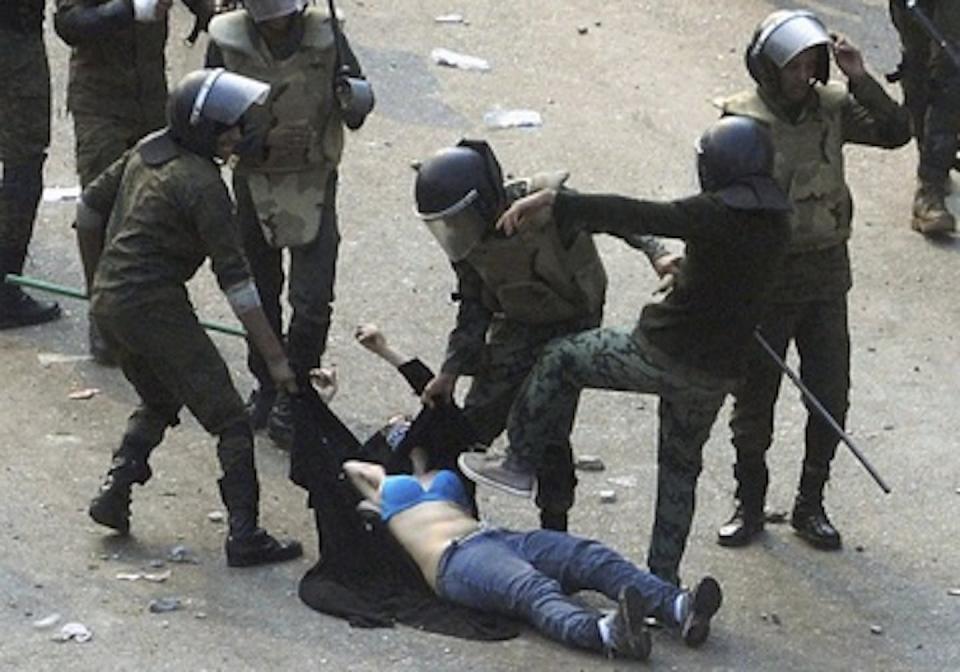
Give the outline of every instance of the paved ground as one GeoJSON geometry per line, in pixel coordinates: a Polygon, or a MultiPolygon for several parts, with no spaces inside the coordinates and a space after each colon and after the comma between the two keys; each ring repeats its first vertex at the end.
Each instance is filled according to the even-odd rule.
{"type": "MultiPolygon", "coordinates": [[[[695,190],[692,139],[716,116],[709,99],[748,85],[740,54],[755,22],[782,3],[754,0],[600,3],[577,0],[543,3],[342,0],[350,33],[377,89],[379,108],[363,130],[350,138],[339,200],[343,233],[336,313],[328,360],[338,366],[343,387],[333,406],[361,433],[395,411],[416,406],[392,372],[351,343],[351,330],[361,320],[378,320],[400,348],[437,363],[455,309],[447,298],[453,282],[443,255],[411,214],[412,162],[464,135],[488,137],[511,173],[569,168],[576,187],[666,198],[695,190]],[[545,126],[533,131],[487,131],[481,117],[496,106],[539,109],[545,126]],[[439,68],[430,61],[430,48],[443,46],[490,59],[493,71],[484,74],[439,68]],[[437,25],[435,15],[463,12],[470,25],[437,25]]],[[[82,304],[66,301],[67,317],[52,326],[0,333],[0,493],[0,670],[229,670],[297,669],[414,670],[614,669],[632,667],[564,649],[532,634],[498,645],[464,642],[405,629],[361,631],[306,609],[295,596],[296,582],[317,556],[303,493],[285,479],[286,458],[262,438],[257,442],[267,526],[307,541],[308,558],[285,566],[241,571],[226,570],[221,555],[224,527],[207,519],[219,506],[213,443],[191,419],[172,432],[154,461],[155,479],[135,496],[133,537],[117,540],[92,524],[84,513],[132,404],[134,395],[119,374],[86,361],[47,362],[48,354],[84,355],[86,319],[82,304]],[[56,612],[93,630],[92,642],[58,644],[31,623],[56,612]],[[179,543],[190,547],[200,563],[149,567],[179,543]],[[119,581],[118,572],[172,570],[165,584],[119,581]],[[148,601],[165,595],[183,598],[187,608],[170,614],[149,614],[148,601]],[[70,401],[67,393],[84,387],[101,390],[89,401],[70,401]]],[[[850,150],[847,159],[857,207],[853,252],[856,286],[851,296],[854,385],[849,427],[895,490],[885,497],[846,453],[839,456],[827,500],[831,515],[844,534],[846,550],[828,555],[806,547],[784,526],[772,526],[761,543],[741,551],[722,550],[714,542],[715,528],[730,513],[731,457],[724,411],[708,445],[694,529],[683,570],[688,581],[708,571],[722,580],[727,598],[708,645],[691,653],[666,632],[656,636],[652,668],[742,670],[960,670],[960,599],[947,592],[960,587],[960,469],[956,457],[960,417],[956,414],[957,242],[929,243],[907,229],[915,149],[890,153],[850,150]]],[[[572,529],[604,539],[642,562],[653,514],[655,400],[620,394],[586,394],[574,438],[579,452],[603,455],[608,471],[583,476],[572,529]],[[616,488],[618,504],[600,505],[597,492],[616,488]]],[[[892,69],[898,56],[883,0],[790,3],[810,7],[861,45],[875,73],[892,69]]],[[[79,264],[68,225],[71,205],[48,203],[43,206],[28,273],[65,283],[80,284],[79,264]]],[[[609,241],[601,242],[612,280],[607,324],[629,324],[654,286],[643,258],[609,241]]],[[[770,506],[788,510],[798,476],[803,417],[796,393],[788,389],[779,407],[770,506]]],[[[73,185],[71,124],[63,107],[67,55],[51,31],[49,42],[55,77],[55,138],[46,172],[48,185],[73,185]]],[[[496,523],[533,526],[533,508],[483,490],[481,507],[496,523]]],[[[200,62],[203,50],[180,45],[187,21],[179,8],[170,45],[171,80],[200,62]]],[[[213,319],[232,319],[208,276],[191,288],[202,314],[213,319]]],[[[217,337],[243,391],[249,390],[241,342],[217,337]]]]}

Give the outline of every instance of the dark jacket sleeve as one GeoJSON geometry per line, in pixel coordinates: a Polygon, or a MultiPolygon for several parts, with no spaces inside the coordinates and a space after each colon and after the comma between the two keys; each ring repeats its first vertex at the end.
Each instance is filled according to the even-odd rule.
{"type": "Polygon", "coordinates": [[[446,356],[441,368],[442,372],[457,375],[472,375],[480,365],[485,345],[486,333],[492,319],[492,313],[482,302],[483,283],[478,273],[466,263],[461,262],[453,264],[458,280],[458,288],[456,297],[460,302],[455,326],[449,335],[446,356]]]}
{"type": "Polygon", "coordinates": [[[584,231],[592,233],[606,233],[629,242],[644,234],[686,240],[698,238],[724,240],[730,236],[730,231],[723,226],[725,206],[715,197],[708,193],[668,202],[652,202],[614,195],[574,194],[559,191],[554,206],[554,218],[565,227],[571,221],[584,231]]]}
{"type": "Polygon", "coordinates": [[[251,279],[251,273],[243,250],[239,232],[233,217],[233,205],[226,187],[218,173],[212,172],[208,175],[196,175],[193,183],[183,185],[181,191],[190,219],[204,243],[211,261],[211,266],[220,288],[224,291],[251,279]]]}
{"type": "Polygon", "coordinates": [[[105,36],[118,30],[131,26],[134,22],[133,8],[130,0],[108,0],[102,4],[92,5],[81,4],[78,0],[57,0],[54,21],[55,31],[65,43],[73,47],[101,39],[105,36]]]}
{"type": "Polygon", "coordinates": [[[433,371],[419,359],[415,358],[400,365],[398,369],[401,374],[410,386],[415,394],[420,395],[426,387],[426,386],[434,377],[433,371]]]}
{"type": "Polygon", "coordinates": [[[910,118],[908,110],[893,100],[878,82],[868,75],[860,80],[851,81],[849,88],[851,95],[851,101],[844,110],[843,123],[844,141],[860,144],[891,149],[901,147],[911,140],[910,118]]]}

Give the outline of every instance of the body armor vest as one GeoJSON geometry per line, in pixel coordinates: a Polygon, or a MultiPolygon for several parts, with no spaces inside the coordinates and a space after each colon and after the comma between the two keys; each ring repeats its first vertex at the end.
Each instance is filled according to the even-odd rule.
{"type": "Polygon", "coordinates": [[[831,83],[814,88],[819,104],[804,112],[802,120],[795,124],[782,120],[772,112],[756,91],[744,93],[722,100],[719,104],[724,113],[752,117],[768,125],[776,149],[774,179],[788,195],[792,204],[790,253],[797,253],[824,249],[843,243],[851,236],[852,199],[844,177],[842,110],[847,103],[849,95],[844,85],[831,83]]]}
{"type": "Polygon", "coordinates": [[[237,10],[214,17],[209,28],[211,38],[221,50],[227,70],[269,83],[271,87],[269,98],[263,106],[254,106],[247,114],[248,123],[255,128],[268,129],[283,125],[307,125],[312,131],[312,141],[294,151],[266,151],[255,156],[242,156],[235,170],[247,180],[265,238],[274,247],[298,246],[312,242],[319,230],[326,183],[341,159],[344,139],[340,110],[333,93],[337,59],[334,34],[327,13],[312,7],[304,11],[304,33],[299,47],[288,59],[276,60],[257,33],[253,22],[245,10],[237,10]]]}
{"type": "Polygon", "coordinates": [[[44,14],[44,0],[3,0],[0,4],[0,28],[25,33],[41,33],[44,14]]]}
{"type": "MultiPolygon", "coordinates": [[[[484,304],[489,309],[519,323],[535,325],[570,321],[600,314],[605,298],[607,277],[598,252],[590,235],[580,232],[569,247],[564,246],[552,217],[543,211],[530,225],[511,237],[490,236],[476,246],[465,259],[479,274],[485,285],[484,304]]],[[[537,189],[523,188],[522,192],[531,192],[537,189]]],[[[516,184],[508,190],[516,194],[516,184]]]]}

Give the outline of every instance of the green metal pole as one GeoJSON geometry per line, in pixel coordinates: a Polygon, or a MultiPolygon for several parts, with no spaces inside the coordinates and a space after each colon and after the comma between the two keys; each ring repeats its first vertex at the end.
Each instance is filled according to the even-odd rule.
{"type": "MultiPolygon", "coordinates": [[[[30,288],[62,296],[83,300],[89,300],[86,292],[70,287],[27,276],[7,273],[3,279],[7,283],[30,288]]],[[[200,325],[208,330],[245,338],[247,333],[240,327],[209,321],[199,320],[200,325]]]]}

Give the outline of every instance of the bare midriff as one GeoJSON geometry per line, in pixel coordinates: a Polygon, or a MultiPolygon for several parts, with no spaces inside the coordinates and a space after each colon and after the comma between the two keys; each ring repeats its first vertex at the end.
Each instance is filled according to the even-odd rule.
{"type": "Polygon", "coordinates": [[[388,527],[398,541],[411,556],[418,566],[430,587],[436,592],[437,569],[442,555],[452,542],[480,528],[480,523],[454,503],[443,501],[433,501],[418,504],[393,516],[388,523],[388,527]]]}

